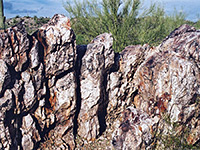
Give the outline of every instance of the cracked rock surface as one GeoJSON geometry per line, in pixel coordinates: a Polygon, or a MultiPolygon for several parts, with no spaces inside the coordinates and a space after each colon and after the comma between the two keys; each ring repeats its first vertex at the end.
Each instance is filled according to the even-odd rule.
{"type": "MultiPolygon", "coordinates": [[[[144,60],[136,69],[132,82],[137,92],[132,100],[133,104],[132,105],[138,110],[138,119],[142,121],[142,115],[146,114],[152,122],[156,116],[158,120],[157,127],[153,129],[148,139],[143,138],[143,134],[137,138],[138,141],[133,145],[131,140],[127,137],[134,137],[130,135],[131,130],[135,136],[141,128],[143,133],[142,126],[143,124],[145,127],[145,123],[140,124],[141,127],[138,131],[131,127],[135,126],[135,122],[131,122],[134,114],[135,110],[132,110],[133,114],[132,115],[128,115],[128,122],[126,122],[127,119],[122,119],[119,126],[114,133],[113,144],[116,147],[120,147],[123,149],[159,149],[172,148],[175,146],[184,146],[180,144],[183,140],[190,146],[198,145],[199,141],[199,114],[200,110],[199,99],[200,84],[199,67],[199,59],[200,51],[199,47],[200,37],[200,32],[192,27],[186,25],[182,25],[170,34],[159,46],[154,48],[148,52],[144,60]],[[178,145],[175,142],[175,137],[176,137],[182,140],[178,145]],[[170,147],[166,147],[166,142],[172,146],[170,147]],[[129,129],[128,131],[123,129],[123,126],[129,129]],[[169,143],[172,138],[174,138],[174,142],[169,143]],[[143,114],[139,114],[140,111],[143,111],[143,114]],[[148,141],[152,141],[149,144],[148,141]],[[171,144],[175,143],[175,145],[171,144]]],[[[145,134],[150,132],[149,129],[145,134]]],[[[147,124],[151,126],[151,123],[147,124]]]]}
{"type": "Polygon", "coordinates": [[[61,140],[63,144],[57,145],[57,148],[67,146],[73,149],[75,144],[73,138],[73,120],[76,108],[75,87],[76,87],[74,70],[76,58],[75,36],[71,28],[69,19],[62,15],[55,15],[48,23],[40,28],[32,35],[28,35],[26,32],[22,22],[13,27],[9,28],[4,32],[1,32],[0,50],[1,58],[0,60],[1,66],[0,76],[1,80],[0,86],[1,98],[1,116],[2,124],[1,137],[0,139],[2,144],[0,145],[2,149],[36,149],[45,148],[54,149],[52,143],[47,139],[53,139],[56,144],[61,140]]]}
{"type": "Polygon", "coordinates": [[[36,149],[46,150],[63,149],[152,149],[167,148],[164,139],[169,136],[173,136],[182,137],[189,146],[198,146],[200,139],[200,71],[200,64],[199,60],[200,52],[200,32],[194,28],[187,25],[183,25],[175,30],[157,47],[151,47],[147,44],[143,45],[133,45],[127,46],[121,53],[115,53],[112,48],[113,40],[112,34],[104,33],[96,37],[87,45],[80,45],[76,46],[76,38],[74,33],[70,26],[70,20],[63,15],[57,14],[46,24],[41,27],[32,35],[28,35],[22,22],[12,27],[0,32],[0,149],[21,149],[25,150],[36,149]]]}

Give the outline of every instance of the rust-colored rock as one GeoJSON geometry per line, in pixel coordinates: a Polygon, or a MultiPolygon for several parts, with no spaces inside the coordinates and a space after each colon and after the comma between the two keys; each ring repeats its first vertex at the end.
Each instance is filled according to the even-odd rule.
{"type": "MultiPolygon", "coordinates": [[[[137,88],[138,86],[138,95],[135,103],[137,103],[136,107],[146,112],[153,117],[158,115],[162,121],[161,122],[158,127],[158,129],[164,128],[164,131],[160,131],[161,133],[170,134],[171,130],[176,130],[176,128],[171,128],[169,124],[166,120],[166,115],[171,124],[178,123],[180,128],[185,129],[171,135],[176,136],[176,134],[182,134],[186,128],[189,128],[188,144],[193,144],[199,140],[198,135],[197,128],[199,128],[198,121],[200,118],[198,117],[194,120],[190,118],[193,116],[198,116],[199,104],[199,87],[200,83],[199,68],[199,50],[198,45],[200,41],[200,33],[193,28],[187,25],[184,25],[174,31],[165,39],[161,45],[157,47],[157,51],[153,53],[148,54],[147,59],[139,66],[135,75],[134,76],[134,83],[137,88]]],[[[186,135],[182,137],[186,138],[186,135]]]]}
{"type": "Polygon", "coordinates": [[[65,72],[74,67],[74,63],[76,58],[75,40],[75,36],[73,31],[69,25],[69,19],[67,18],[63,15],[55,15],[48,23],[40,28],[33,34],[38,40],[43,47],[44,49],[43,54],[43,58],[42,58],[45,64],[45,69],[46,75],[52,77],[50,76],[60,75],[60,74],[65,72]]]}
{"type": "Polygon", "coordinates": [[[1,31],[0,36],[0,62],[2,67],[0,71],[0,78],[2,79],[0,84],[1,106],[2,110],[1,121],[2,119],[1,128],[2,126],[0,140],[4,143],[0,145],[1,149],[37,149],[43,145],[41,141],[45,142],[46,138],[52,138],[55,142],[59,141],[50,136],[52,133],[62,141],[57,148],[62,147],[67,144],[72,149],[74,149],[73,123],[76,107],[76,86],[75,73],[76,49],[75,36],[72,29],[70,27],[69,19],[63,15],[55,15],[49,22],[49,23],[38,29],[32,36],[27,34],[24,27],[23,22],[21,22],[15,26],[7,29],[6,32],[1,31]],[[7,117],[9,121],[5,121],[7,117]]]}
{"type": "Polygon", "coordinates": [[[40,46],[42,46],[44,51],[42,61],[44,66],[46,82],[47,94],[43,104],[37,109],[35,115],[39,122],[43,131],[46,128],[53,129],[49,131],[48,137],[56,143],[50,146],[53,150],[56,144],[56,148],[62,148],[68,145],[70,149],[74,149],[75,146],[73,132],[73,122],[75,114],[76,108],[76,85],[75,74],[76,48],[75,37],[74,33],[69,24],[69,19],[62,15],[55,15],[47,24],[40,28],[33,34],[40,43],[40,46]]]}
{"type": "Polygon", "coordinates": [[[27,68],[28,58],[27,53],[28,55],[29,49],[30,41],[28,36],[26,32],[25,33],[25,28],[22,22],[10,28],[8,28],[6,32],[1,32],[0,34],[1,38],[0,43],[0,58],[4,60],[7,64],[15,68],[16,72],[23,71],[27,68]]]}

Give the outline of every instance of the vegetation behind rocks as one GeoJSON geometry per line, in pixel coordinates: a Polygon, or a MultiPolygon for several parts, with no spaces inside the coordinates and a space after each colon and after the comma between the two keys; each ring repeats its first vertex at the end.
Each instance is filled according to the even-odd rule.
{"type": "Polygon", "coordinates": [[[187,21],[185,13],[174,11],[173,15],[167,15],[164,10],[164,7],[160,5],[153,3],[149,8],[144,8],[141,0],[102,0],[101,4],[98,0],[86,1],[88,0],[79,1],[75,0],[74,4],[66,1],[65,8],[71,18],[72,26],[77,36],[77,44],[86,44],[90,42],[96,36],[105,32],[112,33],[114,40],[114,44],[113,46],[116,52],[122,51],[125,46],[139,44],[143,44],[147,43],[153,46],[158,45],[173,30],[181,25],[186,23],[198,28],[200,27],[200,21],[196,22],[187,21]]]}
{"type": "Polygon", "coordinates": [[[47,17],[39,17],[39,18],[36,16],[32,17],[28,16],[20,17],[21,16],[17,16],[13,18],[11,18],[6,20],[6,28],[10,27],[20,22],[20,21],[24,21],[25,26],[26,30],[29,34],[31,34],[44,24],[48,22],[51,19],[47,17]]]}

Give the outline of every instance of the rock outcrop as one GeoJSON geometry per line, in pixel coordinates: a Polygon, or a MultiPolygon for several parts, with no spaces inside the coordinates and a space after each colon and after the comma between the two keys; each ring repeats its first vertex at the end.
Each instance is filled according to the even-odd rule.
{"type": "MultiPolygon", "coordinates": [[[[137,141],[135,145],[130,144],[134,142],[130,140],[126,141],[130,136],[128,131],[123,130],[122,126],[123,126],[127,119],[121,119],[123,120],[116,131],[117,135],[113,135],[113,142],[114,146],[119,147],[134,149],[146,149],[150,148],[157,149],[164,149],[166,145],[170,146],[175,149],[184,146],[184,142],[191,146],[197,144],[199,140],[199,114],[200,110],[199,99],[200,84],[199,67],[199,52],[200,32],[187,25],[184,25],[174,31],[157,47],[148,52],[146,58],[141,65],[136,68],[137,70],[134,75],[132,83],[137,92],[133,100],[133,105],[139,112],[142,111],[147,114],[152,123],[156,116],[159,122],[152,132],[148,139],[143,138],[144,133],[136,139],[143,139],[137,141]],[[180,141],[177,144],[175,140],[171,144],[172,137],[178,137],[180,141]],[[149,144],[148,141],[152,141],[149,144]],[[166,142],[169,142],[167,145],[166,142]]],[[[128,126],[133,133],[137,135],[138,131],[132,128],[135,124],[128,121],[128,126]]],[[[141,113],[138,118],[142,123],[141,113]]],[[[150,132],[149,128],[145,134],[150,132]]],[[[132,119],[130,115],[128,120],[129,120],[132,119]]],[[[145,123],[141,124],[145,126],[145,123]]],[[[151,126],[151,123],[147,124],[151,126]]],[[[142,126],[140,124],[142,132],[142,126]]]]}
{"type": "MultiPolygon", "coordinates": [[[[73,149],[75,146],[73,134],[73,124],[76,108],[76,88],[75,75],[76,49],[75,36],[73,30],[71,29],[69,19],[62,15],[55,15],[47,24],[40,28],[31,36],[27,34],[22,22],[13,27],[9,28],[4,32],[1,32],[0,50],[1,58],[0,62],[2,67],[0,72],[1,80],[1,95],[2,99],[1,108],[2,125],[1,144],[1,149],[36,149],[40,147],[45,148],[45,143],[51,144],[48,139],[52,140],[56,143],[63,142],[59,145],[53,145],[57,148],[65,146],[73,149]]],[[[48,148],[52,149],[55,147],[51,146],[48,148]]]]}
{"type": "MultiPolygon", "coordinates": [[[[113,39],[111,34],[105,33],[98,36],[87,45],[82,45],[76,46],[76,40],[75,35],[70,26],[70,20],[63,15],[55,15],[48,23],[44,25],[31,35],[27,33],[22,22],[6,30],[0,32],[0,92],[0,149],[22,149],[26,150],[33,149],[91,149],[86,146],[93,142],[104,141],[116,149],[152,149],[167,148],[166,139],[176,137],[180,137],[182,142],[186,145],[193,146],[198,146],[200,139],[200,118],[199,114],[200,110],[200,62],[199,58],[200,52],[200,32],[192,27],[184,25],[176,29],[157,47],[151,47],[147,44],[143,45],[128,46],[120,53],[114,53],[112,47],[113,39]],[[104,135],[109,132],[112,133],[112,139],[109,135],[104,135]]],[[[176,148],[176,144],[172,144],[172,148],[176,148]]]]}

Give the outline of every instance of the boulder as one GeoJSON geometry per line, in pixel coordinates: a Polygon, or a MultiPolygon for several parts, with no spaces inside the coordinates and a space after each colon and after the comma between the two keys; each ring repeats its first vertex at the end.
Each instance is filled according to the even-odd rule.
{"type": "MultiPolygon", "coordinates": [[[[128,85],[124,86],[124,91],[128,91],[124,103],[126,105],[132,105],[132,109],[128,108],[125,112],[121,113],[123,117],[120,122],[113,125],[116,129],[113,135],[112,145],[117,149],[158,149],[173,148],[173,149],[189,147],[198,143],[199,139],[199,107],[200,109],[199,100],[200,83],[199,70],[199,38],[200,32],[193,28],[187,25],[183,25],[176,29],[157,47],[148,49],[141,54],[140,47],[136,47],[130,51],[124,50],[121,55],[124,53],[130,58],[132,53],[135,52],[139,56],[137,60],[141,60],[139,65],[135,65],[129,72],[129,77],[126,70],[130,65],[126,64],[123,68],[121,80],[127,80],[128,85]],[[149,128],[156,117],[156,120],[151,133],[149,128]],[[147,130],[143,133],[142,126],[148,126],[147,130]],[[141,113],[147,115],[148,119],[144,117],[140,118],[141,113]],[[135,114],[137,114],[139,122],[138,122],[132,118],[135,118],[135,114]],[[129,97],[127,95],[131,94],[133,90],[133,95],[129,101],[129,97]],[[152,122],[143,122],[142,119],[149,120],[152,122]],[[125,119],[127,115],[129,119],[125,119]]],[[[108,83],[113,87],[110,93],[114,93],[119,94],[119,82],[120,68],[118,71],[110,74],[110,78],[112,82],[108,83]]],[[[115,101],[116,97],[113,97],[109,104],[119,105],[120,101],[115,101]]],[[[130,62],[133,66],[137,61],[130,62]]],[[[119,64],[123,67],[123,62],[119,64]]]]}
{"type": "Polygon", "coordinates": [[[44,49],[43,53],[40,52],[43,56],[42,60],[45,64],[45,72],[48,77],[60,75],[60,74],[65,72],[74,67],[74,63],[76,58],[76,54],[75,37],[73,30],[71,28],[70,24],[70,20],[63,15],[57,14],[48,23],[44,25],[40,28],[33,34],[43,47],[44,49]]]}
{"type": "MultiPolygon", "coordinates": [[[[40,60],[42,61],[44,71],[43,74],[45,82],[46,93],[45,98],[41,104],[37,109],[35,113],[35,116],[38,120],[43,132],[48,129],[49,142],[53,140],[54,145],[48,144],[50,148],[62,148],[68,145],[70,149],[74,149],[75,146],[73,132],[73,122],[75,114],[76,106],[76,88],[75,71],[76,53],[76,49],[75,36],[73,31],[70,26],[70,20],[63,15],[59,15],[57,14],[46,24],[37,30],[33,35],[39,42],[39,44],[36,43],[35,45],[43,48],[43,52],[39,52],[42,56],[40,60]],[[59,142],[62,141],[62,143],[59,142]]],[[[42,77],[38,76],[36,80],[40,86],[42,77]]],[[[37,59],[33,59],[33,64],[37,64],[37,59]]],[[[35,57],[38,51],[33,48],[31,49],[36,52],[35,57]]],[[[45,144],[42,145],[46,148],[45,144]]]]}
{"type": "Polygon", "coordinates": [[[80,73],[80,82],[81,102],[81,106],[79,115],[78,120],[79,126],[78,131],[78,135],[88,140],[93,140],[102,133],[105,128],[106,124],[105,123],[106,109],[108,102],[106,90],[107,78],[107,74],[114,64],[114,52],[112,48],[113,39],[110,34],[105,33],[96,37],[91,43],[87,45],[87,49],[82,59],[82,63],[80,73]]]}
{"type": "Polygon", "coordinates": [[[199,62],[198,58],[199,54],[199,50],[198,46],[200,33],[193,28],[187,25],[183,25],[171,33],[157,48],[158,50],[152,54],[150,54],[144,62],[140,65],[135,74],[134,77],[135,86],[138,87],[138,95],[134,98],[135,107],[144,111],[152,117],[156,116],[160,116],[161,121],[157,128],[160,129],[159,134],[169,135],[174,136],[182,135],[188,144],[193,144],[199,140],[198,136],[199,132],[194,133],[199,127],[198,123],[199,117],[192,117],[194,116],[198,116],[199,104],[199,87],[200,83],[199,70],[199,62]],[[187,134],[183,135],[186,130],[189,130],[187,134]],[[180,132],[171,132],[176,130],[180,132]],[[195,42],[196,46],[194,48],[195,42]]]}

